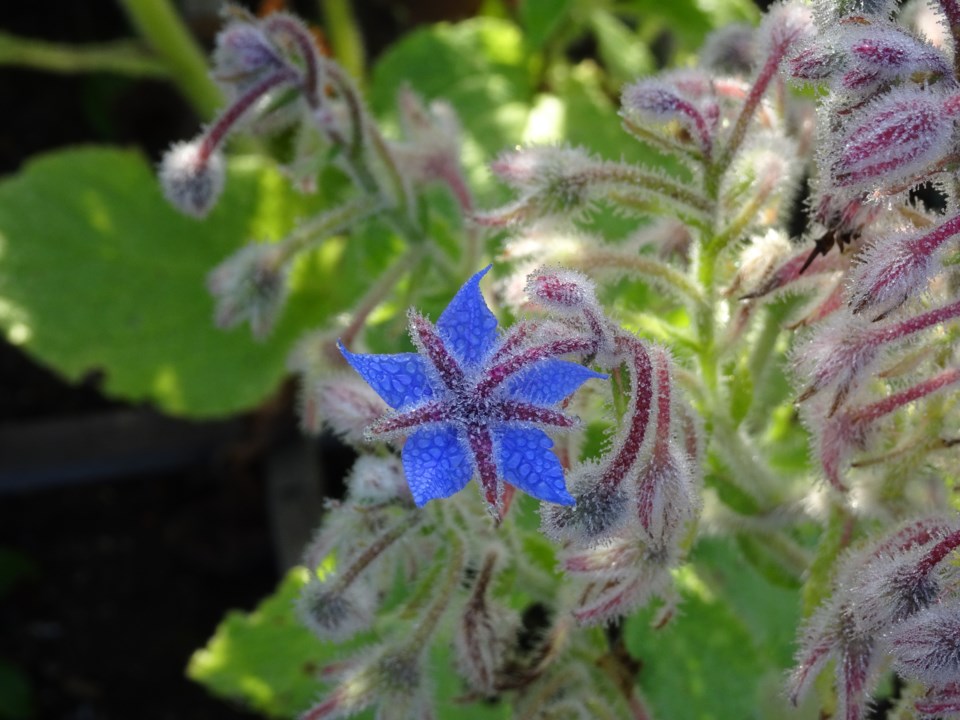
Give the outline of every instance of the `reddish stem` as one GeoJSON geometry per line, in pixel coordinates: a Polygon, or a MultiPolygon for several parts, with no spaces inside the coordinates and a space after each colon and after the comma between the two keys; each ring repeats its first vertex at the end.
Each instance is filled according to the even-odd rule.
{"type": "Polygon", "coordinates": [[[205,165],[214,151],[219,147],[229,133],[231,129],[240,119],[265,93],[278,86],[293,79],[291,72],[286,68],[268,76],[252,87],[233,102],[205,133],[199,147],[197,160],[199,167],[205,165]]]}
{"type": "Polygon", "coordinates": [[[274,14],[268,17],[264,24],[267,31],[277,30],[292,39],[298,47],[299,51],[304,63],[304,71],[303,88],[304,96],[311,108],[315,108],[319,105],[318,92],[319,82],[318,84],[319,70],[316,49],[312,38],[299,23],[285,15],[274,14]]]}
{"type": "Polygon", "coordinates": [[[603,471],[598,483],[608,488],[616,487],[624,479],[636,460],[645,439],[650,416],[650,408],[652,400],[652,367],[649,355],[641,341],[633,337],[621,336],[616,339],[617,349],[629,354],[631,361],[631,390],[630,423],[622,443],[616,454],[603,471]]]}
{"type": "Polygon", "coordinates": [[[952,384],[960,382],[960,368],[954,368],[943,371],[935,376],[904,390],[850,412],[847,419],[852,423],[870,423],[910,403],[940,390],[952,384]]]}

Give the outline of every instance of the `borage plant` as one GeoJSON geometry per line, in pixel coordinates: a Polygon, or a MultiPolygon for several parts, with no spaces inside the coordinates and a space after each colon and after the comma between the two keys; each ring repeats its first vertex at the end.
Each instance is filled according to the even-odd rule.
{"type": "Polygon", "coordinates": [[[799,703],[816,679],[822,716],[861,719],[876,688],[889,695],[890,718],[960,713],[960,588],[953,551],[960,545],[956,460],[958,279],[955,124],[960,101],[955,55],[960,8],[944,0],[899,11],[891,2],[776,4],[755,30],[738,26],[713,35],[696,66],[637,81],[623,89],[621,119],[627,134],[662,153],[658,167],[601,159],[580,146],[530,146],[504,153],[490,167],[516,196],[503,207],[478,211],[460,162],[461,144],[454,108],[403,89],[397,101],[404,138],[387,139],[344,70],[319,53],[306,27],[284,13],[257,19],[236,11],[218,39],[214,72],[232,101],[197,140],[173,147],[159,170],[169,200],[189,214],[204,216],[223,187],[221,148],[237,129],[292,139],[288,171],[309,192],[322,167],[334,166],[353,190],[277,244],[250,244],[209,276],[221,326],[249,322],[255,335],[267,335],[282,310],[292,268],[327,238],[380,222],[405,248],[336,327],[322,328],[295,352],[306,429],[331,428],[359,452],[342,501],[333,501],[305,557],[299,616],[320,639],[338,642],[340,657],[316,669],[329,688],[304,719],[345,717],[375,706],[378,719],[435,717],[439,695],[476,707],[477,717],[570,718],[637,717],[778,716],[780,702],[799,703]],[[795,666],[782,700],[746,674],[790,662],[782,624],[804,613],[795,666]],[[431,187],[446,187],[460,217],[455,241],[437,236],[431,187]],[[428,305],[452,297],[435,322],[411,309],[407,348],[389,307],[428,305]],[[433,688],[439,658],[452,643],[459,680],[454,690],[433,688]],[[704,666],[722,666],[715,696],[671,704],[671,692],[696,698],[704,666]],[[508,326],[502,333],[482,294],[486,250],[496,255],[488,294],[508,326]],[[812,82],[822,93],[816,110],[784,81],[812,82]]]}

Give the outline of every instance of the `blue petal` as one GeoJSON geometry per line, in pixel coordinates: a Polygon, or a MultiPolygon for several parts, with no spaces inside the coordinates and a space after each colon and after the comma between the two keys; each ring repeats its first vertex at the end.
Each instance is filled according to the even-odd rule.
{"type": "Polygon", "coordinates": [[[387,354],[353,354],[338,342],[338,348],[348,362],[381,397],[389,405],[395,409],[416,404],[433,396],[426,372],[424,359],[420,355],[413,353],[387,354]]]}
{"type": "Polygon", "coordinates": [[[465,443],[451,427],[422,428],[410,435],[402,449],[402,462],[406,478],[416,504],[422,506],[431,499],[448,497],[460,491],[470,480],[474,472],[473,463],[465,443]]]}
{"type": "Polygon", "coordinates": [[[546,359],[533,364],[510,382],[508,386],[508,393],[512,398],[529,402],[539,405],[551,405],[559,402],[577,390],[585,381],[593,378],[606,379],[607,375],[595,372],[577,363],[555,359],[546,359]]]}
{"type": "Polygon", "coordinates": [[[532,496],[541,500],[564,505],[572,505],[576,501],[567,491],[562,468],[558,459],[551,451],[554,442],[539,429],[508,428],[494,431],[496,461],[503,477],[506,481],[532,496]]]}
{"type": "Polygon", "coordinates": [[[497,320],[485,303],[479,289],[480,279],[490,270],[489,266],[476,274],[463,285],[440,316],[436,325],[441,337],[448,349],[460,363],[468,367],[474,367],[480,364],[490,353],[497,339],[497,320]]]}

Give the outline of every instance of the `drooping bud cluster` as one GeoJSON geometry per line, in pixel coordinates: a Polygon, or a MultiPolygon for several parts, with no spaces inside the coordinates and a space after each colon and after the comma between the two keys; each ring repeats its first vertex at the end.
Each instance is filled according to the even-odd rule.
{"type": "MultiPolygon", "coordinates": [[[[793,285],[804,275],[824,299],[801,321],[811,329],[792,353],[802,413],[814,437],[815,454],[827,480],[837,489],[847,489],[851,460],[859,453],[883,454],[896,445],[902,452],[929,444],[914,437],[903,439],[882,430],[912,406],[933,402],[940,389],[953,387],[954,341],[943,329],[956,318],[956,295],[948,281],[948,261],[960,230],[950,172],[954,159],[953,139],[959,104],[956,70],[949,54],[894,18],[888,2],[824,4],[817,10],[818,32],[788,57],[784,73],[796,80],[828,84],[829,92],[819,106],[820,157],[815,189],[816,247],[797,273],[798,254],[783,266],[776,281],[758,290],[760,295],[793,285]],[[937,212],[912,201],[909,193],[925,182],[936,188],[946,212],[937,212]],[[915,342],[930,343],[930,352],[920,355],[911,352],[915,342]],[[830,261],[832,246],[849,256],[830,261]],[[896,387],[875,379],[896,379],[896,387]]],[[[940,8],[950,19],[953,5],[947,1],[940,8]]]]}
{"type": "MultiPolygon", "coordinates": [[[[927,698],[955,695],[957,659],[956,612],[957,569],[950,556],[960,545],[960,520],[955,516],[935,516],[907,522],[887,537],[848,554],[837,573],[833,594],[805,624],[790,687],[790,698],[795,705],[808,690],[813,681],[829,661],[834,660],[838,703],[837,717],[846,720],[861,720],[885,655],[908,676],[916,677],[929,687],[927,698]]],[[[919,701],[916,708],[927,716],[919,701]]]]}
{"type": "Polygon", "coordinates": [[[573,614],[583,624],[609,623],[655,595],[666,596],[670,569],[681,561],[684,535],[698,514],[699,441],[686,435],[697,430],[684,423],[669,355],[664,349],[650,345],[614,327],[598,310],[592,284],[580,274],[544,269],[529,276],[530,291],[545,304],[579,310],[586,325],[598,335],[598,347],[610,346],[610,350],[597,356],[597,362],[613,371],[625,366],[629,374],[628,403],[618,430],[602,460],[584,462],[571,471],[571,484],[576,503],[573,507],[543,507],[543,532],[564,543],[562,566],[569,575],[577,577],[586,588],[573,614]]]}

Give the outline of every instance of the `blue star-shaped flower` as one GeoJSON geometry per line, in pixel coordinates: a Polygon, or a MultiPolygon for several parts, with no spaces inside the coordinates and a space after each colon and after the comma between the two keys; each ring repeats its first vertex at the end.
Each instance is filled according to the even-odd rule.
{"type": "Polygon", "coordinates": [[[410,434],[401,452],[404,471],[416,504],[421,506],[432,499],[451,496],[462,489],[474,475],[478,475],[486,500],[496,513],[502,506],[506,482],[543,501],[570,505],[576,501],[567,491],[560,462],[550,450],[554,443],[539,427],[571,428],[577,422],[554,408],[589,379],[606,377],[579,364],[558,359],[562,355],[592,353],[596,341],[582,336],[560,337],[540,344],[525,342],[527,326],[520,324],[503,336],[498,336],[496,319],[484,302],[479,289],[480,279],[490,270],[488,266],[465,283],[434,325],[414,311],[410,313],[410,334],[419,352],[382,355],[352,353],[339,345],[345,359],[394,410],[369,428],[372,434],[383,436],[410,434]]]}

